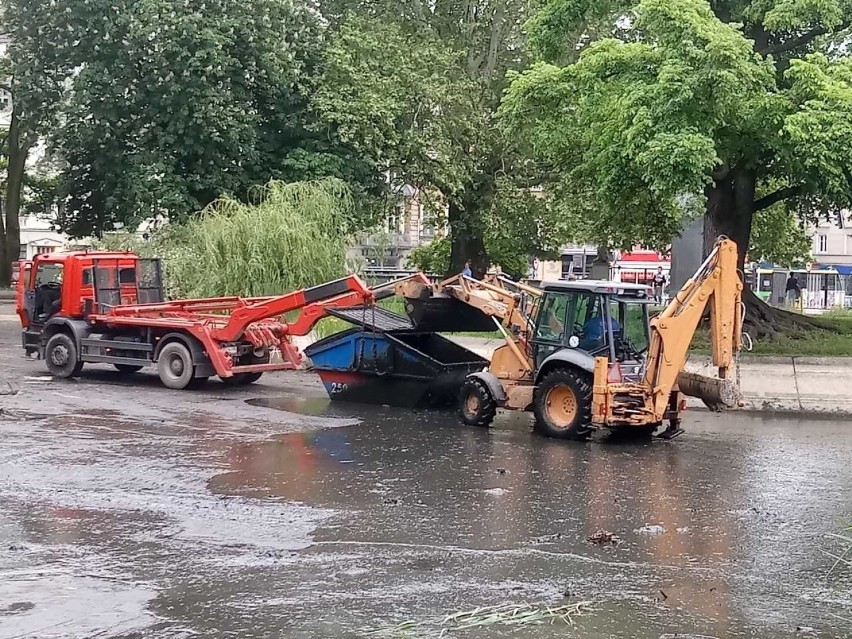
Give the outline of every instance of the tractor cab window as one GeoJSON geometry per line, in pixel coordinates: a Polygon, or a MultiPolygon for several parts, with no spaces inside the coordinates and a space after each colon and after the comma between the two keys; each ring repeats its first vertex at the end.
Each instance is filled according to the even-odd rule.
{"type": "Polygon", "coordinates": [[[570,295],[559,293],[547,293],[539,306],[538,317],[535,336],[536,340],[562,343],[566,322],[566,314],[569,304],[570,295]]]}
{"type": "MultiPolygon", "coordinates": [[[[607,311],[604,297],[597,295],[586,295],[587,301],[585,312],[577,316],[576,331],[579,338],[579,348],[594,354],[607,347],[609,334],[607,330],[607,311]]],[[[620,331],[620,326],[614,316],[609,317],[613,332],[620,331]]]]}
{"type": "Polygon", "coordinates": [[[62,264],[52,263],[39,264],[35,276],[35,282],[34,317],[40,321],[44,321],[59,312],[61,305],[61,296],[64,270],[62,264]]]}
{"type": "Polygon", "coordinates": [[[624,297],[614,297],[609,299],[609,313],[612,321],[616,355],[618,361],[637,360],[642,358],[647,350],[649,344],[648,321],[648,302],[639,299],[624,297]]]}

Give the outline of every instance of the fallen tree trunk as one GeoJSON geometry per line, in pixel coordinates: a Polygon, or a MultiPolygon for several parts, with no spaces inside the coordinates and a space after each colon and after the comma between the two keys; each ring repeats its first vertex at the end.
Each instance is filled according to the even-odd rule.
{"type": "Polygon", "coordinates": [[[709,377],[695,373],[682,371],[678,376],[677,383],[679,391],[685,395],[698,398],[711,410],[720,411],[726,408],[733,408],[737,406],[741,398],[740,391],[734,380],[709,377]]]}

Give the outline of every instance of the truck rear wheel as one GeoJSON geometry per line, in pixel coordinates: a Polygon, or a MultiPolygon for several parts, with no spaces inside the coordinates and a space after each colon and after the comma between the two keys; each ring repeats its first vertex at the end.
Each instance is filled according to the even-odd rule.
{"type": "Polygon", "coordinates": [[[461,418],[464,423],[468,425],[488,428],[496,416],[497,404],[489,388],[482,380],[475,377],[471,377],[466,379],[460,392],[459,401],[461,418]]]}
{"type": "Polygon", "coordinates": [[[591,419],[592,382],[588,375],[578,370],[570,368],[558,368],[546,374],[536,388],[533,404],[535,417],[535,430],[541,434],[553,438],[579,440],[586,440],[592,434],[591,419]]]}
{"type": "Polygon", "coordinates": [[[186,388],[193,383],[194,375],[194,367],[189,349],[183,343],[175,341],[167,344],[160,351],[157,364],[159,377],[164,385],[169,388],[178,390],[186,388]]]}
{"type": "Polygon", "coordinates": [[[79,358],[76,344],[73,338],[64,333],[58,333],[49,338],[45,348],[45,357],[47,368],[52,375],[62,378],[69,378],[78,376],[84,364],[79,358]]]}

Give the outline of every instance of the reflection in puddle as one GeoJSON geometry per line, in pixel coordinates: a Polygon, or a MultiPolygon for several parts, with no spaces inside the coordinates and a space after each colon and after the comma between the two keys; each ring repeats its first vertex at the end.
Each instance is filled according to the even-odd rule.
{"type": "Polygon", "coordinates": [[[759,624],[764,614],[796,616],[812,579],[813,565],[826,563],[817,546],[802,543],[812,533],[809,517],[801,516],[803,493],[790,493],[789,509],[770,518],[755,502],[779,491],[779,477],[755,475],[755,458],[759,453],[762,466],[797,468],[797,487],[805,473],[812,478],[840,471],[821,467],[822,461],[793,447],[780,449],[776,460],[765,459],[772,451],[760,439],[692,438],[673,443],[621,442],[564,443],[531,435],[522,428],[475,429],[458,425],[455,415],[330,402],[323,400],[251,400],[255,404],[316,416],[360,418],[361,425],[282,435],[269,441],[237,443],[228,453],[228,470],[209,481],[213,492],[281,499],[331,507],[347,513],[340,525],[319,530],[314,539],[320,544],[366,544],[379,548],[441,549],[441,553],[512,553],[508,568],[489,573],[490,579],[515,579],[519,576],[565,579],[563,562],[570,561],[570,580],[605,598],[639,598],[658,612],[675,610],[709,621],[716,636],[734,636],[746,621],[759,624]],[[616,533],[624,542],[616,547],[593,547],[585,539],[599,528],[616,533]]]}

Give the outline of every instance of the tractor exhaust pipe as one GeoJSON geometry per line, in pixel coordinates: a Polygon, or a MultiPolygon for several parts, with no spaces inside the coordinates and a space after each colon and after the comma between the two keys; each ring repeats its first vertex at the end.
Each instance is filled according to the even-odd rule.
{"type": "Polygon", "coordinates": [[[709,377],[689,372],[681,372],[677,379],[677,387],[682,394],[700,399],[712,411],[719,412],[727,408],[734,408],[741,405],[741,393],[737,384],[732,380],[709,377]]]}

